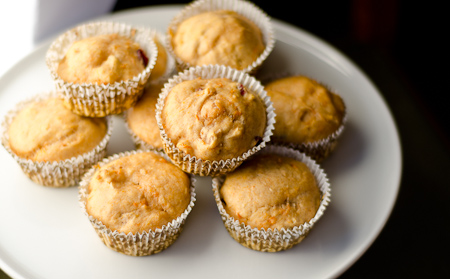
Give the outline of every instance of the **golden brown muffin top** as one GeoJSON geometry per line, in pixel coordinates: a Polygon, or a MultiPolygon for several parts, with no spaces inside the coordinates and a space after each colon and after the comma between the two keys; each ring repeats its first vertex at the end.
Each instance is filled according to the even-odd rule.
{"type": "Polygon", "coordinates": [[[67,52],[65,56],[60,62],[57,72],[60,77],[66,82],[83,83],[92,83],[105,84],[128,80],[138,75],[145,69],[148,59],[140,48],[139,44],[128,38],[115,34],[108,34],[91,37],[78,41],[74,42],[67,52]]]}
{"type": "Polygon", "coordinates": [[[178,26],[172,40],[172,46],[176,55],[183,61],[188,63],[192,66],[198,66],[210,64],[219,64],[226,65],[239,70],[245,69],[255,61],[263,52],[265,47],[260,29],[252,22],[245,17],[233,11],[225,10],[206,12],[191,17],[181,22],[178,26]]]}
{"type": "Polygon", "coordinates": [[[157,59],[153,68],[151,72],[151,74],[149,78],[150,81],[154,81],[162,77],[165,73],[167,69],[168,56],[165,48],[162,42],[155,36],[154,41],[157,47],[158,54],[157,59]]]}
{"type": "Polygon", "coordinates": [[[197,79],[184,81],[174,86],[167,96],[161,115],[162,124],[168,137],[176,147],[187,154],[203,160],[218,161],[238,157],[261,141],[266,125],[266,118],[265,105],[257,95],[249,91],[241,84],[224,78],[206,79],[197,79]]]}
{"type": "Polygon", "coordinates": [[[157,85],[152,85],[146,88],[142,96],[135,105],[135,106],[129,109],[127,113],[127,122],[130,129],[142,140],[152,146],[158,148],[163,148],[163,146],[160,134],[155,115],[155,112],[157,100],[163,86],[163,84],[159,84],[157,85]]]}
{"type": "Polygon", "coordinates": [[[93,150],[102,140],[106,134],[107,130],[106,120],[103,118],[88,118],[77,115],[65,107],[63,99],[55,98],[51,98],[44,100],[35,102],[28,105],[17,114],[13,120],[8,130],[9,136],[9,144],[12,151],[21,158],[30,159],[33,161],[57,161],[71,158],[93,150]]]}
{"type": "Polygon", "coordinates": [[[89,185],[86,205],[87,213],[100,221],[109,229],[125,233],[135,233],[153,230],[167,224],[181,215],[190,204],[190,179],[188,175],[159,155],[149,152],[122,157],[99,168],[92,177],[89,185]]]}
{"type": "Polygon", "coordinates": [[[299,144],[317,141],[326,138],[336,131],[342,124],[345,112],[345,106],[343,100],[337,95],[331,92],[322,85],[315,81],[303,76],[292,76],[281,78],[268,83],[265,88],[273,103],[277,115],[274,132],[274,139],[277,140],[299,144]]]}
{"type": "Polygon", "coordinates": [[[220,194],[224,202],[224,208],[230,216],[254,228],[275,229],[290,228],[304,224],[314,217],[320,205],[321,194],[314,176],[305,164],[294,159],[273,154],[259,154],[246,161],[235,171],[227,175],[225,180],[220,190],[220,194]]]}

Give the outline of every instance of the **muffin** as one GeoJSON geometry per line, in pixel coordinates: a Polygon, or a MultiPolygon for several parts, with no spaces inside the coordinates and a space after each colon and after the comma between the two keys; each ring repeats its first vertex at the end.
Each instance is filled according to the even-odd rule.
{"type": "Polygon", "coordinates": [[[178,149],[187,154],[205,160],[214,161],[230,159],[238,156],[257,144],[262,138],[266,122],[266,116],[264,104],[260,98],[253,93],[248,91],[242,84],[226,78],[214,78],[210,79],[197,79],[184,81],[174,86],[168,94],[161,114],[162,124],[167,135],[178,149]]]}
{"type": "Polygon", "coordinates": [[[242,166],[232,173],[228,174],[220,190],[220,194],[223,200],[224,208],[231,217],[252,227],[260,229],[273,229],[291,228],[309,221],[315,216],[320,204],[321,194],[316,182],[314,176],[305,164],[292,158],[282,156],[275,154],[258,154],[244,162],[242,166]]]}
{"type": "Polygon", "coordinates": [[[255,24],[243,16],[233,11],[227,10],[218,10],[201,13],[187,19],[180,23],[175,34],[173,36],[172,43],[175,55],[188,64],[194,66],[198,66],[210,64],[223,64],[241,70],[246,68],[261,55],[265,48],[261,32],[255,24]]]}
{"type": "Polygon", "coordinates": [[[149,78],[149,83],[152,84],[164,83],[175,70],[175,61],[172,55],[168,51],[165,46],[165,35],[156,30],[152,30],[153,38],[157,48],[158,54],[154,67],[149,78]]]}
{"type": "Polygon", "coordinates": [[[66,187],[75,185],[80,179],[84,172],[104,157],[107,144],[111,135],[112,123],[110,119],[102,118],[88,118],[77,115],[64,106],[64,101],[53,93],[43,94],[18,104],[16,109],[8,113],[3,126],[4,130],[2,142],[5,147],[21,166],[26,175],[39,184],[56,187],[66,187]]]}
{"type": "Polygon", "coordinates": [[[301,242],[323,213],[329,202],[329,186],[325,174],[315,162],[307,156],[295,150],[279,146],[268,146],[265,150],[251,157],[233,172],[229,173],[222,177],[213,179],[213,189],[218,207],[226,228],[232,237],[245,247],[260,251],[274,252],[288,249],[301,242]]]}
{"type": "Polygon", "coordinates": [[[80,184],[80,202],[83,210],[101,239],[108,247],[118,252],[134,256],[144,256],[160,252],[170,246],[176,239],[180,233],[183,225],[194,204],[195,198],[193,179],[163,157],[162,153],[145,152],[141,150],[117,154],[108,158],[87,173],[80,184]]]}
{"type": "Polygon", "coordinates": [[[113,22],[97,22],[78,26],[60,35],[51,45],[46,54],[46,61],[57,91],[64,97],[66,105],[73,111],[78,114],[91,117],[102,117],[108,115],[120,113],[132,106],[141,95],[144,86],[148,81],[158,55],[157,47],[152,39],[151,30],[113,22]]]}
{"type": "Polygon", "coordinates": [[[234,1],[196,1],[185,7],[178,15],[174,17],[169,25],[167,46],[177,61],[180,70],[193,66],[199,66],[211,64],[218,64],[228,66],[238,70],[255,73],[272,50],[274,43],[272,28],[268,16],[251,2],[236,0],[234,1]]]}
{"type": "Polygon", "coordinates": [[[272,101],[277,112],[277,119],[275,126],[273,138],[273,142],[291,144],[315,159],[321,161],[327,157],[334,148],[336,144],[338,136],[342,133],[344,126],[346,111],[345,105],[343,99],[318,82],[307,77],[299,75],[293,75],[275,79],[265,84],[265,88],[272,101]]]}
{"type": "Polygon", "coordinates": [[[265,146],[265,142],[269,141],[274,120],[274,114],[270,102],[259,82],[246,74],[225,66],[211,65],[202,67],[191,68],[170,80],[165,86],[158,100],[156,115],[162,138],[165,151],[176,165],[188,172],[203,175],[216,175],[220,173],[231,171],[249,156],[265,146]]]}
{"type": "Polygon", "coordinates": [[[163,86],[163,84],[152,84],[144,89],[144,93],[142,96],[134,106],[125,112],[125,122],[129,133],[130,133],[137,149],[156,149],[162,151],[163,147],[159,129],[156,121],[155,112],[157,100],[163,86]]]}

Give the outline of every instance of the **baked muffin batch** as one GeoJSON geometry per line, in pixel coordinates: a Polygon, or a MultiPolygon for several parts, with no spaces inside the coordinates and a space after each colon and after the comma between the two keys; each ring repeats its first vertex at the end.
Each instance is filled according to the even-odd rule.
{"type": "Polygon", "coordinates": [[[269,17],[253,3],[242,0],[197,0],[186,6],[171,20],[165,34],[147,27],[139,27],[113,22],[97,22],[80,25],[64,33],[52,43],[47,53],[46,61],[56,89],[20,103],[7,114],[2,124],[2,144],[30,179],[39,184],[52,187],[78,186],[80,206],[104,244],[115,251],[133,256],[144,256],[160,252],[170,246],[177,238],[195,202],[195,176],[208,176],[212,178],[212,191],[225,227],[231,237],[244,246],[255,250],[273,252],[289,249],[303,240],[323,214],[330,200],[330,186],[325,172],[319,165],[334,149],[346,123],[346,108],[343,99],[326,86],[308,77],[296,74],[272,77],[263,83],[258,77],[258,71],[274,47],[275,40],[269,17]],[[105,157],[107,145],[111,136],[113,117],[123,117],[128,132],[137,149],[105,157]]]}

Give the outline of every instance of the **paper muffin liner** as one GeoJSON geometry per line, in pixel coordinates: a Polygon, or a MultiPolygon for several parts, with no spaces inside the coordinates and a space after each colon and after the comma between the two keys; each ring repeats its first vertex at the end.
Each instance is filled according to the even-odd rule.
{"type": "Polygon", "coordinates": [[[62,188],[74,186],[78,184],[85,172],[89,170],[91,166],[97,163],[105,157],[107,146],[111,137],[113,126],[113,121],[111,117],[106,117],[107,127],[107,131],[101,142],[91,151],[65,160],[57,161],[39,162],[17,156],[11,149],[9,145],[9,127],[13,120],[20,111],[33,102],[40,101],[53,97],[59,96],[55,91],[43,93],[32,97],[18,103],[15,107],[7,113],[1,126],[2,144],[7,151],[19,165],[26,176],[36,183],[45,186],[58,188],[62,188]]]}
{"type": "MultiPolygon", "coordinates": [[[[158,42],[163,49],[166,55],[167,59],[164,72],[161,76],[157,77],[153,77],[154,71],[150,76],[148,82],[149,85],[154,84],[158,84],[165,83],[172,75],[176,73],[176,62],[174,57],[171,52],[168,51],[166,44],[166,35],[155,29],[150,29],[151,34],[154,39],[155,43],[158,42]]],[[[155,65],[153,69],[154,70],[157,64],[157,60],[156,59],[155,64],[155,65]]],[[[160,54],[159,48],[158,51],[158,58],[160,54]]]]}
{"type": "Polygon", "coordinates": [[[82,116],[95,117],[102,117],[114,114],[118,114],[130,107],[135,103],[142,93],[143,89],[149,78],[152,70],[156,62],[158,51],[150,29],[116,22],[92,22],[75,27],[64,33],[54,40],[47,51],[46,56],[46,63],[57,92],[58,92],[64,97],[66,105],[74,112],[82,116]],[[90,83],[78,83],[66,82],[56,73],[60,62],[65,56],[69,48],[75,42],[90,37],[106,34],[112,34],[114,33],[130,38],[137,42],[144,51],[149,60],[147,65],[143,71],[138,75],[129,80],[106,84],[90,83]]]}
{"type": "Polygon", "coordinates": [[[270,98],[261,83],[253,77],[246,73],[223,65],[207,65],[203,66],[192,67],[176,75],[165,84],[159,96],[156,106],[156,118],[159,128],[165,152],[175,165],[179,166],[183,171],[202,176],[215,176],[231,172],[250,156],[263,149],[270,140],[274,126],[276,115],[270,98]],[[227,78],[235,82],[241,83],[246,88],[260,97],[264,104],[266,109],[266,125],[261,142],[239,156],[231,159],[216,161],[203,160],[190,155],[178,149],[167,135],[162,124],[161,115],[166,97],[174,86],[183,81],[195,79],[200,78],[206,79],[215,78],[227,78]]]}
{"type": "MultiPolygon", "coordinates": [[[[295,149],[303,152],[319,163],[323,162],[334,150],[338,144],[338,140],[341,136],[345,128],[348,118],[347,108],[345,108],[344,115],[340,126],[331,134],[325,138],[317,141],[306,143],[297,143],[287,142],[275,136],[272,137],[272,143],[274,143],[295,149]]],[[[276,79],[291,76],[295,76],[299,75],[304,76],[312,80],[317,82],[321,85],[325,87],[328,91],[340,96],[343,101],[345,106],[345,101],[335,90],[324,83],[316,79],[310,78],[309,76],[299,73],[282,72],[284,73],[269,74],[259,77],[261,81],[264,85],[276,79]]]]}
{"type": "MultiPolygon", "coordinates": [[[[334,150],[338,144],[338,140],[343,132],[347,121],[347,115],[346,113],[341,124],[337,130],[326,138],[321,140],[309,143],[299,144],[287,143],[283,142],[279,142],[279,144],[287,146],[298,150],[306,154],[319,163],[322,163],[334,150]]],[[[274,143],[277,143],[277,141],[274,137],[274,143]]]]}
{"type": "Polygon", "coordinates": [[[246,68],[241,70],[250,74],[256,74],[273,49],[275,44],[275,39],[274,30],[270,18],[266,13],[253,3],[245,0],[197,0],[185,6],[170,22],[167,31],[166,42],[166,46],[168,50],[175,58],[178,71],[182,71],[193,66],[177,57],[172,46],[172,35],[176,33],[177,27],[184,20],[200,13],[218,10],[231,10],[246,17],[258,26],[262,33],[265,46],[265,50],[261,54],[253,63],[246,68]]]}
{"type": "Polygon", "coordinates": [[[299,226],[294,226],[293,228],[271,229],[263,229],[253,228],[248,225],[241,223],[229,215],[224,208],[219,191],[225,179],[225,176],[212,178],[212,188],[217,206],[223,222],[226,229],[232,238],[245,247],[258,251],[265,252],[276,252],[289,249],[302,241],[308,234],[323,214],[330,202],[331,190],[329,181],[325,172],[315,161],[305,154],[293,149],[283,146],[269,145],[260,153],[273,153],[292,158],[305,163],[314,175],[317,183],[322,195],[320,205],[314,217],[309,221],[299,226]]]}
{"type": "MultiPolygon", "coordinates": [[[[85,216],[87,216],[92,226],[103,243],[112,250],[131,256],[145,256],[158,253],[172,245],[178,237],[182,231],[186,220],[193,207],[196,200],[195,188],[196,180],[194,176],[190,176],[191,185],[190,188],[190,203],[184,212],[178,217],[166,225],[159,229],[151,230],[136,234],[130,233],[126,234],[115,230],[113,231],[107,227],[100,221],[89,215],[86,209],[86,203],[88,196],[88,188],[90,181],[94,174],[97,168],[91,168],[85,175],[80,183],[79,190],[79,204],[85,216]]],[[[154,151],[135,150],[116,154],[106,158],[97,165],[100,167],[110,162],[120,158],[143,152],[153,152],[160,155],[169,160],[165,154],[160,152],[154,151]]]]}
{"type": "MultiPolygon", "coordinates": [[[[158,147],[155,146],[145,141],[136,134],[130,127],[128,123],[128,110],[123,113],[123,115],[125,126],[125,127],[131,138],[135,146],[135,148],[139,150],[154,151],[164,152],[164,148],[158,147]]],[[[159,129],[159,127],[155,127],[155,129],[159,129]]]]}

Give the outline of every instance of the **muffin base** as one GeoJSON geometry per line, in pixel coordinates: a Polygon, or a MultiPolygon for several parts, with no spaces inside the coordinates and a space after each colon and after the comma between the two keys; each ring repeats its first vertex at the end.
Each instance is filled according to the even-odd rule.
{"type": "Polygon", "coordinates": [[[338,144],[338,140],[344,131],[347,120],[347,116],[345,113],[342,123],[336,131],[332,134],[326,138],[321,140],[309,143],[299,144],[284,142],[274,136],[272,140],[272,144],[289,147],[293,149],[299,150],[300,152],[304,153],[313,159],[318,163],[322,163],[325,159],[329,157],[330,155],[335,149],[338,144]]]}

